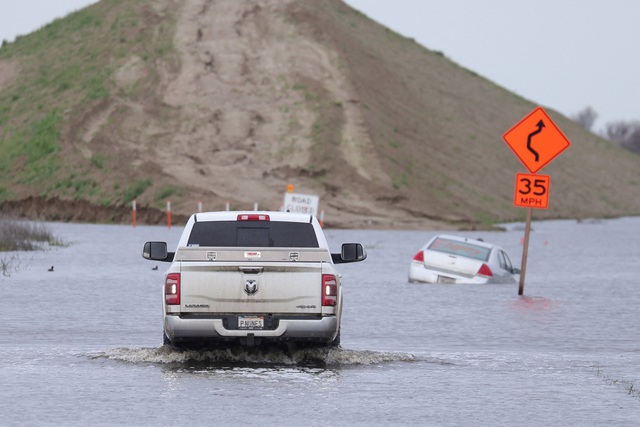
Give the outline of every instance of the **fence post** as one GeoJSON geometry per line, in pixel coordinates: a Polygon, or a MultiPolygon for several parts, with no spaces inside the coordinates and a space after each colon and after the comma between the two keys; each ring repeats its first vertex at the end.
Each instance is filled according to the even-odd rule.
{"type": "Polygon", "coordinates": [[[171,229],[171,204],[170,200],[167,200],[167,220],[168,228],[171,229]]]}

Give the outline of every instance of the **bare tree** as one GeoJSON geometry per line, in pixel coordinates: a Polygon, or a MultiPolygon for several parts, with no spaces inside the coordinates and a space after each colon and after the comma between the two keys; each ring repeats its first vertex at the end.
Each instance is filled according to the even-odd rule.
{"type": "Polygon", "coordinates": [[[619,121],[615,122],[607,123],[605,127],[605,137],[611,141],[625,148],[640,154],[640,121],[619,121]]]}
{"type": "Polygon", "coordinates": [[[592,107],[588,106],[576,114],[571,117],[573,121],[574,121],[581,125],[585,130],[591,131],[594,123],[598,116],[598,115],[592,107]]]}

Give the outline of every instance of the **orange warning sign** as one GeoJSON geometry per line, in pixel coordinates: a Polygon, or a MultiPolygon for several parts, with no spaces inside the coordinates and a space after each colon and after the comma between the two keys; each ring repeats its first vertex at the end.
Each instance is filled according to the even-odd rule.
{"type": "Polygon", "coordinates": [[[531,173],[536,173],[549,163],[563,151],[569,147],[571,143],[568,139],[560,130],[541,107],[538,107],[503,135],[503,139],[510,147],[516,155],[531,173]]]}
{"type": "Polygon", "coordinates": [[[521,207],[544,209],[548,208],[550,176],[546,175],[528,174],[517,173],[516,179],[514,205],[521,207]]]}

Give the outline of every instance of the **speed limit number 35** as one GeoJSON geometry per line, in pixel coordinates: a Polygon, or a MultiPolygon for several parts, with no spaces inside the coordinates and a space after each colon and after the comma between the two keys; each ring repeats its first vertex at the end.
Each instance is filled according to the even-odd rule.
{"type": "Polygon", "coordinates": [[[546,175],[528,174],[523,174],[517,173],[516,178],[514,206],[543,209],[549,208],[548,207],[550,176],[546,175]]]}

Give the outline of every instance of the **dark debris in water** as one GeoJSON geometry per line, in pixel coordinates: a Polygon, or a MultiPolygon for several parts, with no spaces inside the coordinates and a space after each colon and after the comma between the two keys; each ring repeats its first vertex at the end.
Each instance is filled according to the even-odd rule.
{"type": "Polygon", "coordinates": [[[616,378],[614,378],[604,373],[600,365],[594,365],[593,368],[596,372],[596,376],[600,378],[607,384],[614,386],[621,387],[626,393],[628,395],[637,399],[640,399],[640,386],[636,385],[636,380],[631,380],[616,378]]]}

